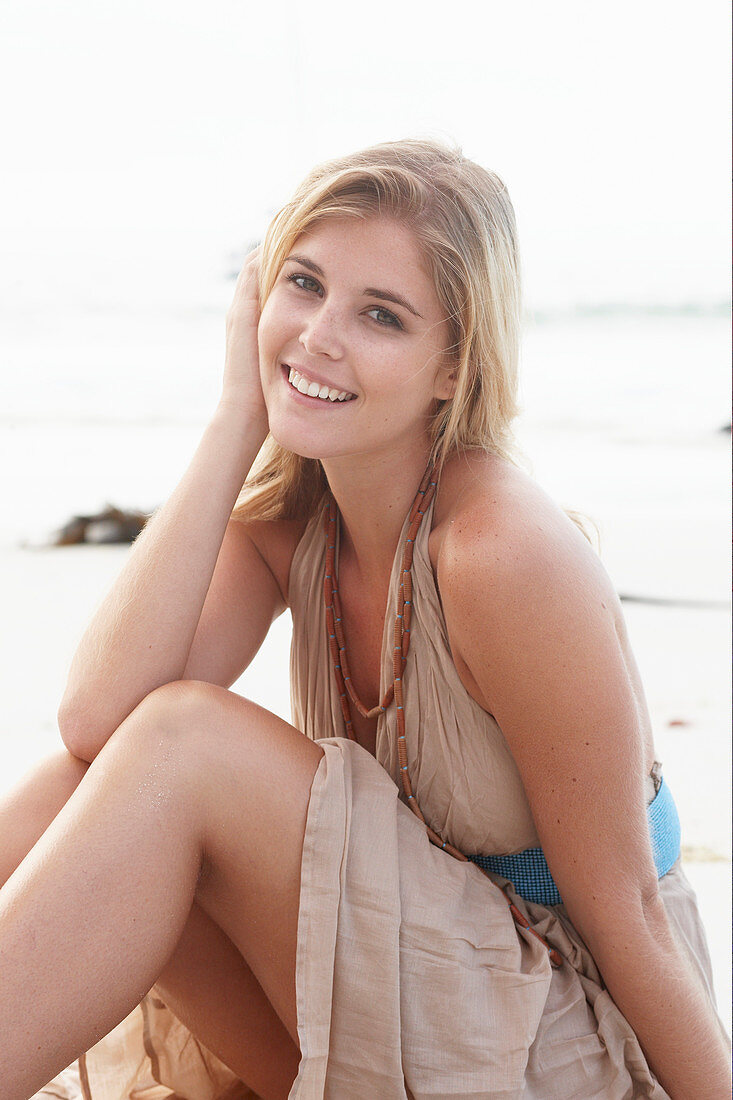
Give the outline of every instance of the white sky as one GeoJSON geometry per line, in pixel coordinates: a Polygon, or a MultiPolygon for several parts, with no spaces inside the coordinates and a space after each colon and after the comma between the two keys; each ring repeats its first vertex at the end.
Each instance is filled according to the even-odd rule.
{"type": "Polygon", "coordinates": [[[0,288],[36,286],[68,267],[94,266],[101,281],[134,280],[166,259],[183,285],[203,259],[214,267],[228,248],[246,243],[313,162],[375,141],[425,133],[457,139],[472,156],[504,176],[516,205],[530,297],[537,305],[581,301],[711,302],[728,297],[729,15],[723,0],[670,5],[669,0],[619,0],[612,6],[577,0],[465,0],[377,5],[279,3],[255,8],[242,0],[67,0],[0,0],[0,95],[5,108],[0,124],[0,229],[8,245],[0,270],[0,288]]]}

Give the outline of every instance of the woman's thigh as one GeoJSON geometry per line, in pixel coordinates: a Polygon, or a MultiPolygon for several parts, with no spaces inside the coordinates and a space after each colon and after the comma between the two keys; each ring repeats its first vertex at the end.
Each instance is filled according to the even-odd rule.
{"type": "Polygon", "coordinates": [[[298,1042],[295,985],[295,973],[302,851],[311,787],[324,750],[288,723],[264,709],[223,688],[198,681],[180,681],[162,687],[148,697],[151,733],[157,738],[163,731],[168,752],[174,746],[176,759],[186,758],[188,775],[196,775],[194,817],[201,823],[202,869],[196,888],[196,902],[221,928],[243,956],[296,1046],[298,1042]]]}
{"type": "Polygon", "coordinates": [[[298,1070],[300,1052],[242,956],[217,924],[195,903],[175,952],[159,979],[153,991],[196,1037],[204,1045],[261,1097],[272,1098],[287,1097],[298,1070]]]}
{"type": "MultiPolygon", "coordinates": [[[[245,960],[221,929],[195,902],[180,942],[155,987],[168,1006],[201,1041],[262,1096],[286,1096],[297,1073],[300,1053],[245,960]]],[[[62,748],[40,762],[0,801],[0,835],[3,839],[0,855],[0,885],[10,876],[70,798],[90,767],[62,748]]]]}

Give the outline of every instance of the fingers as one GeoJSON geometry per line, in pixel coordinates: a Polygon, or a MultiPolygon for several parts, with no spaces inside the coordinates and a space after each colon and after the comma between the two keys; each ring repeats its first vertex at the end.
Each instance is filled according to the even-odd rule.
{"type": "Polygon", "coordinates": [[[258,244],[245,258],[237,279],[233,296],[227,316],[229,324],[237,319],[249,324],[259,320],[260,305],[259,300],[259,269],[262,246],[258,244]]]}
{"type": "Polygon", "coordinates": [[[248,277],[253,273],[259,273],[260,262],[262,253],[262,245],[260,242],[253,250],[249,252],[245,258],[240,276],[248,277]]]}
{"type": "Polygon", "coordinates": [[[262,247],[260,243],[251,251],[246,256],[236,282],[234,297],[234,302],[253,301],[259,306],[259,272],[262,247]]]}

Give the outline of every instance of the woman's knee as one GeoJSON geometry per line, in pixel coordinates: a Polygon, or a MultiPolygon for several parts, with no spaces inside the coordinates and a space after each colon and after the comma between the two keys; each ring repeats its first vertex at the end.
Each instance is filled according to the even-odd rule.
{"type": "Polygon", "coordinates": [[[288,782],[292,783],[294,797],[305,782],[308,791],[323,752],[322,748],[288,723],[256,704],[222,687],[201,681],[188,680],[166,683],[146,696],[116,732],[99,759],[114,760],[113,744],[122,750],[117,759],[123,766],[167,776],[180,795],[203,797],[209,807],[216,809],[235,779],[232,797],[239,805],[244,800],[254,804],[269,797],[270,784],[261,782],[278,773],[280,796],[287,797],[288,782]]]}
{"type": "MultiPolygon", "coordinates": [[[[199,680],[178,680],[164,684],[150,692],[131,714],[141,719],[144,725],[162,734],[177,738],[204,736],[211,719],[235,696],[225,688],[199,680]]],[[[249,705],[246,700],[236,697],[243,706],[249,705]]]]}
{"type": "Polygon", "coordinates": [[[183,762],[195,768],[204,766],[205,760],[223,749],[221,736],[213,736],[212,731],[219,726],[227,708],[236,705],[238,719],[246,722],[250,712],[258,709],[255,705],[219,686],[196,680],[179,680],[164,684],[150,692],[120,726],[109,742],[115,744],[133,744],[135,756],[142,760],[157,760],[159,767],[162,761],[172,764],[183,762]]]}

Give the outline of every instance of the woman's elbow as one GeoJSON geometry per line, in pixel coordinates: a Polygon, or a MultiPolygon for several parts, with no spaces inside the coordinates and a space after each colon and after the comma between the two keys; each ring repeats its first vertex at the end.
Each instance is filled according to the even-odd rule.
{"type": "Polygon", "coordinates": [[[98,728],[94,730],[90,728],[90,723],[84,719],[82,710],[73,701],[62,700],[57,713],[57,723],[62,742],[70,754],[87,763],[91,763],[101,749],[103,742],[100,743],[98,728]]]}

